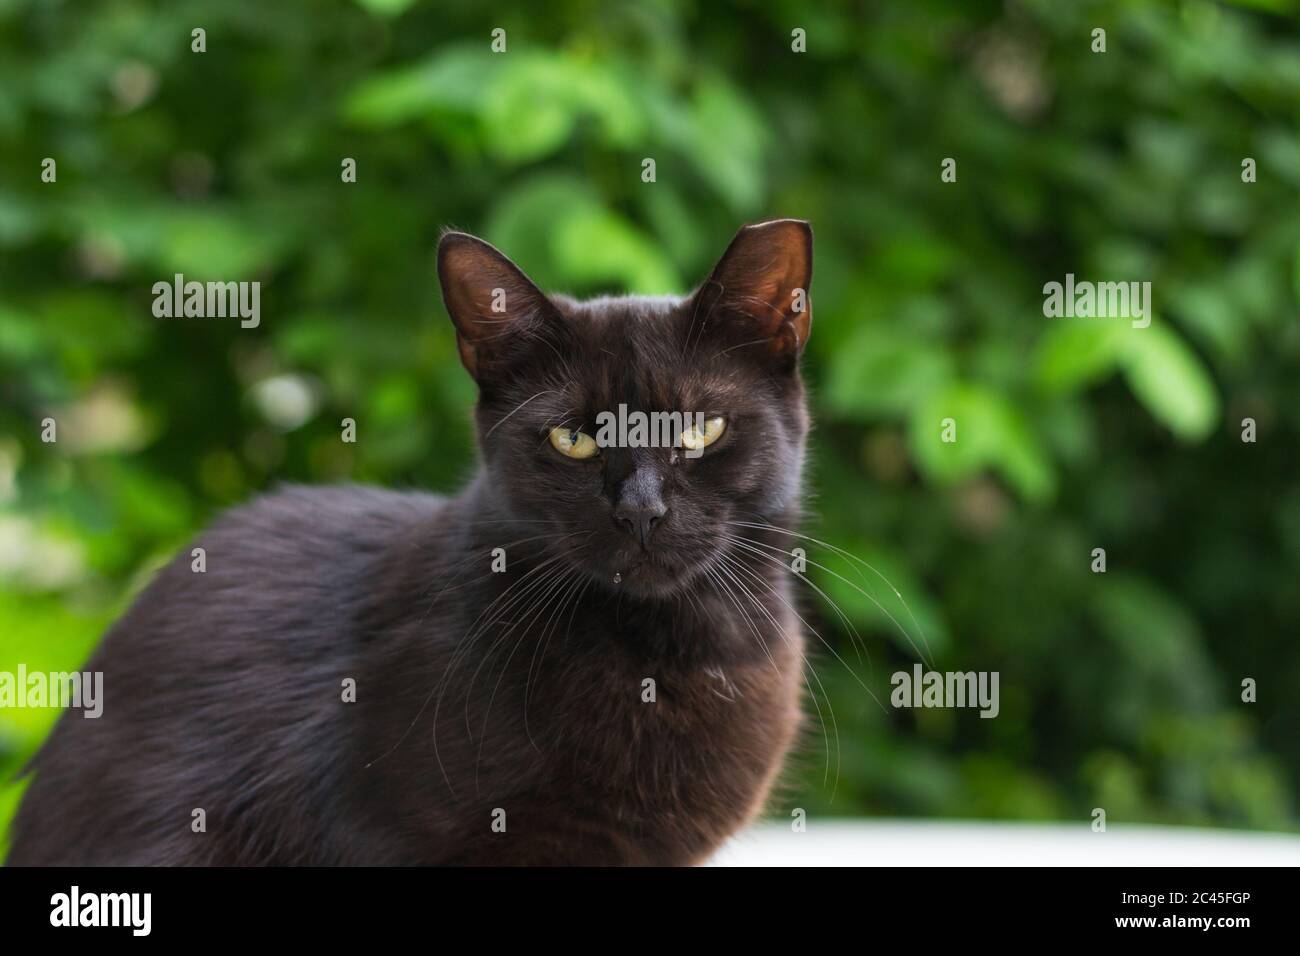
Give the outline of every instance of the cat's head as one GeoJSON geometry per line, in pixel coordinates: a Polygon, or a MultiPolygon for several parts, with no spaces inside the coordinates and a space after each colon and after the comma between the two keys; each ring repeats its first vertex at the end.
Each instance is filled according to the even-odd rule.
{"type": "Polygon", "coordinates": [[[476,424],[490,492],[511,521],[513,535],[536,534],[552,553],[598,582],[644,597],[670,597],[718,562],[743,522],[788,520],[798,507],[808,419],[798,361],[811,329],[812,233],[806,221],[777,220],[741,228],[706,281],[687,297],[613,297],[582,301],[544,293],[507,257],[484,241],[458,231],[444,235],[438,251],[438,272],[462,361],[480,387],[476,424]]]}

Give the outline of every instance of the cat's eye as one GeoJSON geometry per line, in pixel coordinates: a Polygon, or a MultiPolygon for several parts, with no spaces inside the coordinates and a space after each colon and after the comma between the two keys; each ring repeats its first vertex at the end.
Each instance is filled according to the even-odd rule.
{"type": "Polygon", "coordinates": [[[684,429],[681,434],[681,444],[686,448],[692,450],[699,450],[712,444],[722,435],[726,428],[726,419],[720,416],[714,416],[704,420],[702,430],[693,426],[684,429]]]}
{"type": "Polygon", "coordinates": [[[591,458],[597,453],[598,449],[596,442],[592,437],[580,431],[559,427],[550,429],[549,439],[552,446],[562,454],[570,458],[582,460],[591,458]]]}

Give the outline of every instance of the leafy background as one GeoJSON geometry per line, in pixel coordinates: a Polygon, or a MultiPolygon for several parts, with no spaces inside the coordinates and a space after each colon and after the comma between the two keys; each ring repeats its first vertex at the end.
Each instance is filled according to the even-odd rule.
{"type": "MultiPolygon", "coordinates": [[[[1290,2],[1001,2],[853,4],[639,2],[635,3],[187,2],[0,0],[0,669],[73,669],[158,565],[216,513],[280,481],[361,481],[454,490],[473,466],[468,412],[474,397],[438,297],[431,253],[447,223],[486,235],[547,287],[575,292],[683,292],[701,279],[741,221],[802,216],[816,227],[815,326],[807,361],[817,417],[812,534],[871,563],[879,576],[812,545],[815,623],[831,648],[818,661],[823,713],[778,812],[1087,821],[1098,805],[1114,820],[1295,830],[1299,784],[1300,487],[1295,480],[1300,414],[1300,217],[1300,40],[1290,2]],[[923,635],[939,668],[1000,671],[1001,717],[982,721],[972,711],[883,711],[891,672],[910,666],[923,635]],[[150,285],[178,271],[193,279],[261,280],[263,324],[153,318],[150,285]],[[1065,276],[1153,282],[1153,325],[1043,318],[1042,285],[1065,276]],[[46,414],[60,421],[57,445],[38,439],[46,414]],[[956,445],[938,441],[942,417],[960,423],[956,445]],[[357,419],[359,442],[339,442],[341,418],[357,419]],[[1259,702],[1240,701],[1242,678],[1259,680],[1259,702]],[[1107,549],[1108,573],[1090,573],[1092,548],[1107,549]],[[958,182],[940,183],[942,158],[957,158],[958,182]],[[492,28],[507,29],[508,53],[489,51],[492,28]],[[57,158],[57,184],[39,182],[45,156],[57,158]],[[1243,417],[1258,421],[1258,443],[1240,441],[1243,417]],[[341,183],[342,158],[356,158],[358,182],[341,183]],[[207,53],[190,52],[192,28],[207,30],[207,53]],[[1241,182],[1245,156],[1258,161],[1258,183],[1241,182]],[[1090,52],[1093,28],[1107,29],[1107,52],[1090,52]],[[642,158],[657,160],[657,182],[641,182],[642,158]],[[807,53],[791,52],[793,28],[807,30],[807,53]],[[852,650],[850,625],[862,635],[870,659],[852,650]]],[[[52,711],[0,711],[0,828],[21,791],[8,781],[49,729],[52,711]]]]}

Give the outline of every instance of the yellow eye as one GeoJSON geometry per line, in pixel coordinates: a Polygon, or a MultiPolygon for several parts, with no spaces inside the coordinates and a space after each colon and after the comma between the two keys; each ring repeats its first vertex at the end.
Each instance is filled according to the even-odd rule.
{"type": "Polygon", "coordinates": [[[598,450],[595,440],[584,433],[566,428],[558,427],[550,430],[549,439],[553,447],[566,456],[575,459],[588,459],[594,456],[598,450]]]}
{"type": "Polygon", "coordinates": [[[693,450],[702,449],[713,443],[722,435],[726,428],[726,419],[720,416],[704,419],[702,431],[693,426],[683,429],[681,436],[681,443],[685,448],[693,450]]]}

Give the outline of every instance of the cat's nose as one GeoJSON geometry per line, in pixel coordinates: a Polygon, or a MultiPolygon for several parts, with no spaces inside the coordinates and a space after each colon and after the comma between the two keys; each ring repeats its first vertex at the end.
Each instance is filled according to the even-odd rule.
{"type": "Polygon", "coordinates": [[[650,544],[650,535],[668,512],[668,507],[657,494],[626,494],[614,508],[614,519],[617,524],[641,543],[642,548],[650,544]]]}
{"type": "Polygon", "coordinates": [[[648,546],[650,536],[667,513],[667,507],[660,499],[656,498],[650,501],[622,501],[614,508],[614,516],[617,523],[640,542],[643,548],[648,546]]]}
{"type": "Polygon", "coordinates": [[[665,475],[649,460],[632,460],[616,486],[612,516],[616,524],[647,548],[653,532],[662,522],[668,512],[664,494],[665,475]]]}

